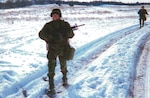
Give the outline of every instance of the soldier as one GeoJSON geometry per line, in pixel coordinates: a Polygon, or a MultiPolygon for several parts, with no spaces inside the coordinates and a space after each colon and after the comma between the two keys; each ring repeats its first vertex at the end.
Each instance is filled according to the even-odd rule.
{"type": "Polygon", "coordinates": [[[54,9],[53,9],[50,15],[52,17],[52,21],[46,23],[39,33],[39,37],[45,41],[47,41],[46,42],[48,46],[48,51],[47,55],[48,61],[48,69],[49,85],[49,89],[48,93],[50,94],[54,94],[55,93],[54,80],[55,71],[56,63],[56,58],[58,57],[60,62],[61,70],[61,71],[63,75],[62,80],[63,80],[63,84],[64,86],[67,85],[67,68],[66,64],[67,58],[65,56],[66,47],[70,46],[69,45],[68,39],[73,37],[74,35],[73,31],[69,23],[61,19],[62,15],[60,9],[56,9],[58,8],[54,9]]]}
{"type": "Polygon", "coordinates": [[[146,21],[146,13],[148,16],[148,13],[146,9],[145,9],[143,5],[140,10],[138,12],[140,19],[139,20],[140,24],[140,28],[144,26],[144,21],[146,21]]]}

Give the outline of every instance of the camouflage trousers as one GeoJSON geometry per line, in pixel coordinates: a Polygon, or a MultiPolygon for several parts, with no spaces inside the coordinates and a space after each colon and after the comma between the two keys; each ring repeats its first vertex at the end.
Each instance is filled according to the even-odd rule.
{"type": "Polygon", "coordinates": [[[143,27],[144,25],[145,20],[146,22],[146,17],[142,17],[139,19],[140,25],[140,27],[143,27]]]}
{"type": "Polygon", "coordinates": [[[66,63],[67,61],[64,55],[63,56],[64,52],[64,48],[56,48],[58,49],[54,48],[49,48],[47,55],[48,61],[48,73],[49,81],[50,89],[53,89],[54,87],[54,81],[55,69],[57,61],[56,62],[57,58],[58,57],[60,64],[60,68],[63,75],[63,78],[61,79],[63,79],[67,78],[66,74],[67,76],[67,68],[66,63]]]}

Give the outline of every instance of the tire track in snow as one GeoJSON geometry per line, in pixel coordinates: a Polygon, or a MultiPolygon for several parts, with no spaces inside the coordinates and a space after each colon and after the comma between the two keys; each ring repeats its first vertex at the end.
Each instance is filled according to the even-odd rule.
{"type": "Polygon", "coordinates": [[[149,83],[149,64],[150,64],[149,60],[150,54],[149,55],[150,51],[150,36],[148,36],[145,40],[142,47],[141,48],[142,53],[141,54],[139,58],[139,60],[137,64],[136,71],[136,77],[134,81],[134,98],[148,98],[150,97],[149,93],[150,95],[149,85],[150,81],[149,83]]]}
{"type": "MultiPolygon", "coordinates": [[[[4,48],[0,49],[0,54],[2,55],[6,52],[12,53],[11,52],[22,55],[30,55],[33,53],[29,53],[28,51],[21,50],[23,49],[17,49],[20,48],[22,46],[24,46],[31,43],[36,41],[37,39],[38,41],[38,37],[36,33],[35,34],[31,33],[21,34],[22,33],[27,32],[26,29],[29,29],[34,28],[32,27],[28,28],[26,25],[25,27],[17,28],[16,29],[12,28],[2,30],[1,34],[0,35],[1,36],[3,40],[1,40],[0,45],[0,46],[4,48]],[[20,36],[18,37],[19,36],[12,38],[11,39],[12,35],[15,35],[16,36],[17,33],[20,36]],[[5,45],[9,46],[9,49],[6,49],[2,46],[7,46],[5,45]],[[24,31],[22,32],[20,33],[20,31],[24,31]],[[13,44],[12,46],[10,45],[13,44]],[[7,40],[8,38],[8,42],[7,40]]],[[[33,80],[38,78],[39,77],[38,75],[34,76],[32,75],[30,76],[31,73],[29,73],[29,76],[24,76],[26,77],[21,78],[21,81],[14,80],[14,77],[8,77],[4,76],[3,78],[6,78],[9,85],[9,80],[11,83],[12,79],[14,81],[11,85],[11,87],[8,87],[9,91],[6,89],[0,93],[5,94],[7,94],[2,97],[10,97],[14,95],[14,93],[16,97],[17,96],[21,94],[22,93],[20,89],[25,85],[28,83],[24,82],[24,81],[28,80],[29,81],[33,81],[33,80]]],[[[46,68],[41,67],[35,72],[33,73],[35,74],[39,74],[40,72],[42,76],[46,71],[46,68]],[[42,71],[40,70],[43,69],[42,71]]],[[[43,54],[39,54],[37,55],[43,56],[43,54]]],[[[6,67],[13,67],[10,65],[8,66],[6,67]]],[[[31,82],[30,83],[33,85],[31,82]]],[[[2,60],[1,62],[3,62],[2,60]]],[[[1,94],[0,96],[1,98],[1,94]]],[[[16,74],[17,76],[17,73],[16,74]]]]}
{"type": "MultiPolygon", "coordinates": [[[[132,96],[132,98],[133,98],[133,88],[133,84],[135,77],[135,69],[134,69],[136,66],[138,59],[139,56],[142,50],[141,49],[145,43],[146,39],[149,39],[150,35],[150,33],[148,29],[144,31],[145,30],[140,30],[140,28],[138,32],[138,30],[136,31],[135,31],[127,36],[124,36],[122,39],[118,40],[115,44],[114,42],[115,45],[116,43],[120,45],[117,46],[121,45],[119,46],[123,46],[126,48],[120,49],[120,50],[124,51],[125,49],[125,53],[127,52],[129,47],[132,47],[132,44],[134,48],[135,46],[135,51],[132,51],[132,48],[131,51],[129,49],[129,53],[130,51],[131,53],[130,57],[131,56],[129,59],[126,60],[129,60],[129,64],[130,62],[134,62],[129,68],[131,67],[132,68],[128,71],[130,71],[130,78],[129,82],[130,82],[129,94],[130,92],[129,96],[132,96]],[[130,61],[133,59],[135,59],[135,61],[130,61]]],[[[85,68],[82,68],[85,70],[86,68],[86,66],[83,65],[81,61],[78,65],[80,66],[84,66],[85,68]]],[[[120,53],[124,55],[126,54],[122,53],[120,53]]],[[[89,63],[85,64],[85,65],[89,65],[87,64],[89,63]]],[[[122,59],[121,61],[123,61],[122,59]]],[[[127,96],[126,98],[128,98],[127,96]]],[[[107,53],[107,50],[106,51],[107,53]]],[[[84,63],[84,60],[83,61],[84,63]]],[[[116,64],[117,66],[117,63],[116,64]]]]}
{"type": "Polygon", "coordinates": [[[144,93],[145,97],[146,98],[150,98],[150,71],[149,73],[150,69],[150,42],[148,45],[149,54],[148,52],[147,60],[147,64],[146,69],[147,67],[146,71],[145,82],[145,86],[144,84],[145,88],[145,95],[144,93]]]}
{"type": "Polygon", "coordinates": [[[16,42],[17,44],[21,43],[24,43],[22,41],[27,38],[30,38],[31,41],[31,36],[34,37],[35,37],[35,35],[30,33],[25,33],[30,31],[25,31],[28,30],[30,28],[34,28],[32,27],[25,27],[27,26],[19,28],[13,29],[13,28],[9,30],[5,29],[8,28],[7,26],[4,30],[4,31],[1,30],[0,38],[1,37],[2,37],[1,40],[0,44],[3,45],[12,44],[10,43],[15,43],[16,45],[16,42]],[[12,36],[15,36],[13,39],[12,36]],[[24,33],[26,34],[23,34],[24,33]],[[18,42],[20,42],[18,43],[17,43],[18,42]]]}
{"type": "MultiPolygon", "coordinates": [[[[9,51],[13,52],[14,53],[19,53],[23,55],[24,54],[29,55],[33,54],[28,52],[30,51],[26,51],[25,49],[21,50],[23,49],[19,49],[20,47],[31,44],[33,42],[34,42],[39,39],[39,38],[36,33],[32,34],[34,33],[28,33],[31,31],[26,31],[28,28],[29,30],[34,27],[23,26],[20,28],[15,28],[17,29],[11,28],[6,29],[7,27],[2,28],[5,30],[1,30],[1,32],[0,36],[2,37],[1,39],[0,46],[4,48],[0,49],[0,54],[3,53],[4,53],[8,50],[7,47],[9,47],[9,51]],[[16,35],[15,36],[17,35],[17,37],[11,38],[12,36],[16,35]],[[26,32],[29,32],[25,34],[22,34],[26,32]]],[[[40,56],[44,55],[40,53],[38,55],[40,56]]]]}
{"type": "MultiPolygon", "coordinates": [[[[121,39],[138,30],[140,29],[136,26],[138,25],[133,25],[135,26],[128,27],[124,29],[114,32],[104,37],[100,38],[85,45],[76,50],[76,52],[74,58],[79,60],[76,60],[80,62],[84,61],[87,61],[87,63],[95,58],[105,51],[110,47],[121,39]],[[83,56],[82,56],[79,54],[83,54],[83,56]]],[[[86,65],[85,63],[84,65],[86,65]]]]}
{"type": "MultiPolygon", "coordinates": [[[[108,35],[104,37],[91,42],[92,43],[88,43],[88,44],[81,47],[77,49],[76,50],[75,57],[73,57],[77,60],[74,60],[79,62],[69,62],[68,66],[71,66],[72,64],[77,65],[81,64],[84,68],[85,66],[83,65],[89,64],[87,63],[92,62],[92,60],[96,58],[102,53],[105,51],[114,44],[121,39],[138,30],[138,27],[136,26],[131,26],[133,27],[129,27],[119,31],[117,31],[108,35]],[[105,43],[104,41],[105,39],[105,43]],[[80,55],[81,54],[83,55],[80,55]]],[[[35,88],[34,87],[37,87],[42,84],[41,83],[42,80],[40,80],[42,75],[41,73],[41,76],[37,77],[33,79],[33,78],[28,81],[28,83],[24,83],[22,86],[27,88],[27,92],[34,91],[35,88]],[[28,88],[29,87],[33,87],[34,88],[28,88]],[[38,80],[40,81],[37,81],[38,80]]],[[[43,90],[45,88],[41,88],[44,86],[41,86],[39,92],[30,93],[28,94],[28,98],[32,98],[36,96],[37,97],[39,93],[44,93],[43,90]]],[[[14,95],[12,96],[17,96],[20,95],[16,92],[14,92],[9,94],[10,96],[14,95]]],[[[70,73],[70,75],[72,76],[71,74],[75,74],[74,73],[70,73]]],[[[47,73],[43,73],[44,76],[47,73]]],[[[26,79],[30,78],[28,77],[24,78],[26,79]]],[[[73,67],[77,67],[79,66],[75,66],[73,67]]],[[[21,92],[19,92],[20,94],[21,96],[21,92]]],[[[29,77],[32,77],[32,73],[31,76],[29,77]]],[[[60,83],[55,84],[57,85],[60,83]]],[[[42,68],[41,70],[43,70],[42,68]]],[[[77,69],[78,71],[78,68],[77,69]]]]}
{"type": "MultiPolygon", "coordinates": [[[[80,69],[77,67],[81,65],[82,66],[81,69],[84,69],[88,63],[92,62],[92,60],[96,58],[102,53],[105,51],[108,51],[106,50],[121,39],[138,30],[139,30],[136,24],[135,26],[129,27],[122,30],[117,31],[110,34],[102,38],[96,39],[98,40],[92,41],[92,42],[77,49],[76,48],[76,52],[74,57],[75,61],[79,61],[78,62],[74,62],[74,61],[69,62],[68,66],[77,65],[72,67],[75,67],[70,69],[69,68],[69,73],[68,77],[73,77],[75,73],[70,73],[75,71],[71,71],[71,69],[77,70],[80,69]],[[104,41],[105,39],[105,43],[104,41]]],[[[61,83],[60,82],[56,82],[58,83],[54,85],[56,85],[61,85],[61,83]]],[[[57,90],[60,87],[58,86],[58,88],[56,87],[57,90]]],[[[59,81],[61,81],[60,79],[59,77],[59,81]]],[[[31,98],[33,97],[28,97],[31,98]]],[[[57,79],[56,81],[58,81],[57,79]]]]}

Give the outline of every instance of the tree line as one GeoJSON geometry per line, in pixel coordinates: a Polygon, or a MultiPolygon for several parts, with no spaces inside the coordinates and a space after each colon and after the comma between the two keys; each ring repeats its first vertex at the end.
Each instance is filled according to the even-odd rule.
{"type": "Polygon", "coordinates": [[[32,5],[41,4],[47,4],[56,3],[60,1],[50,0],[18,0],[14,1],[12,0],[8,0],[5,2],[0,2],[0,9],[4,9],[15,8],[28,6],[32,5]]]}
{"type": "Polygon", "coordinates": [[[33,5],[42,4],[40,5],[47,4],[59,4],[57,5],[61,6],[61,4],[67,4],[71,6],[78,5],[92,5],[97,6],[106,4],[121,5],[138,5],[147,4],[149,5],[150,3],[138,3],[140,2],[134,3],[124,3],[120,2],[106,1],[99,1],[85,2],[73,1],[69,1],[55,0],[17,0],[14,2],[11,0],[9,0],[5,2],[4,3],[0,2],[0,9],[4,9],[15,8],[28,6],[33,5]]]}

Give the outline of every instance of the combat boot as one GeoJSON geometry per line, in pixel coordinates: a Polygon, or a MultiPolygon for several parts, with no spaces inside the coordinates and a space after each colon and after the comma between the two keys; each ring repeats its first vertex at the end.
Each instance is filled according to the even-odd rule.
{"type": "Polygon", "coordinates": [[[63,79],[63,86],[68,86],[68,82],[66,76],[63,76],[62,81],[63,79]]]}
{"type": "Polygon", "coordinates": [[[47,93],[52,95],[56,93],[55,90],[56,89],[50,89],[50,91],[49,89],[47,93]]]}
{"type": "Polygon", "coordinates": [[[55,90],[54,87],[55,89],[54,85],[54,81],[53,77],[50,77],[49,80],[49,89],[48,93],[51,94],[55,94],[55,90]]]}

